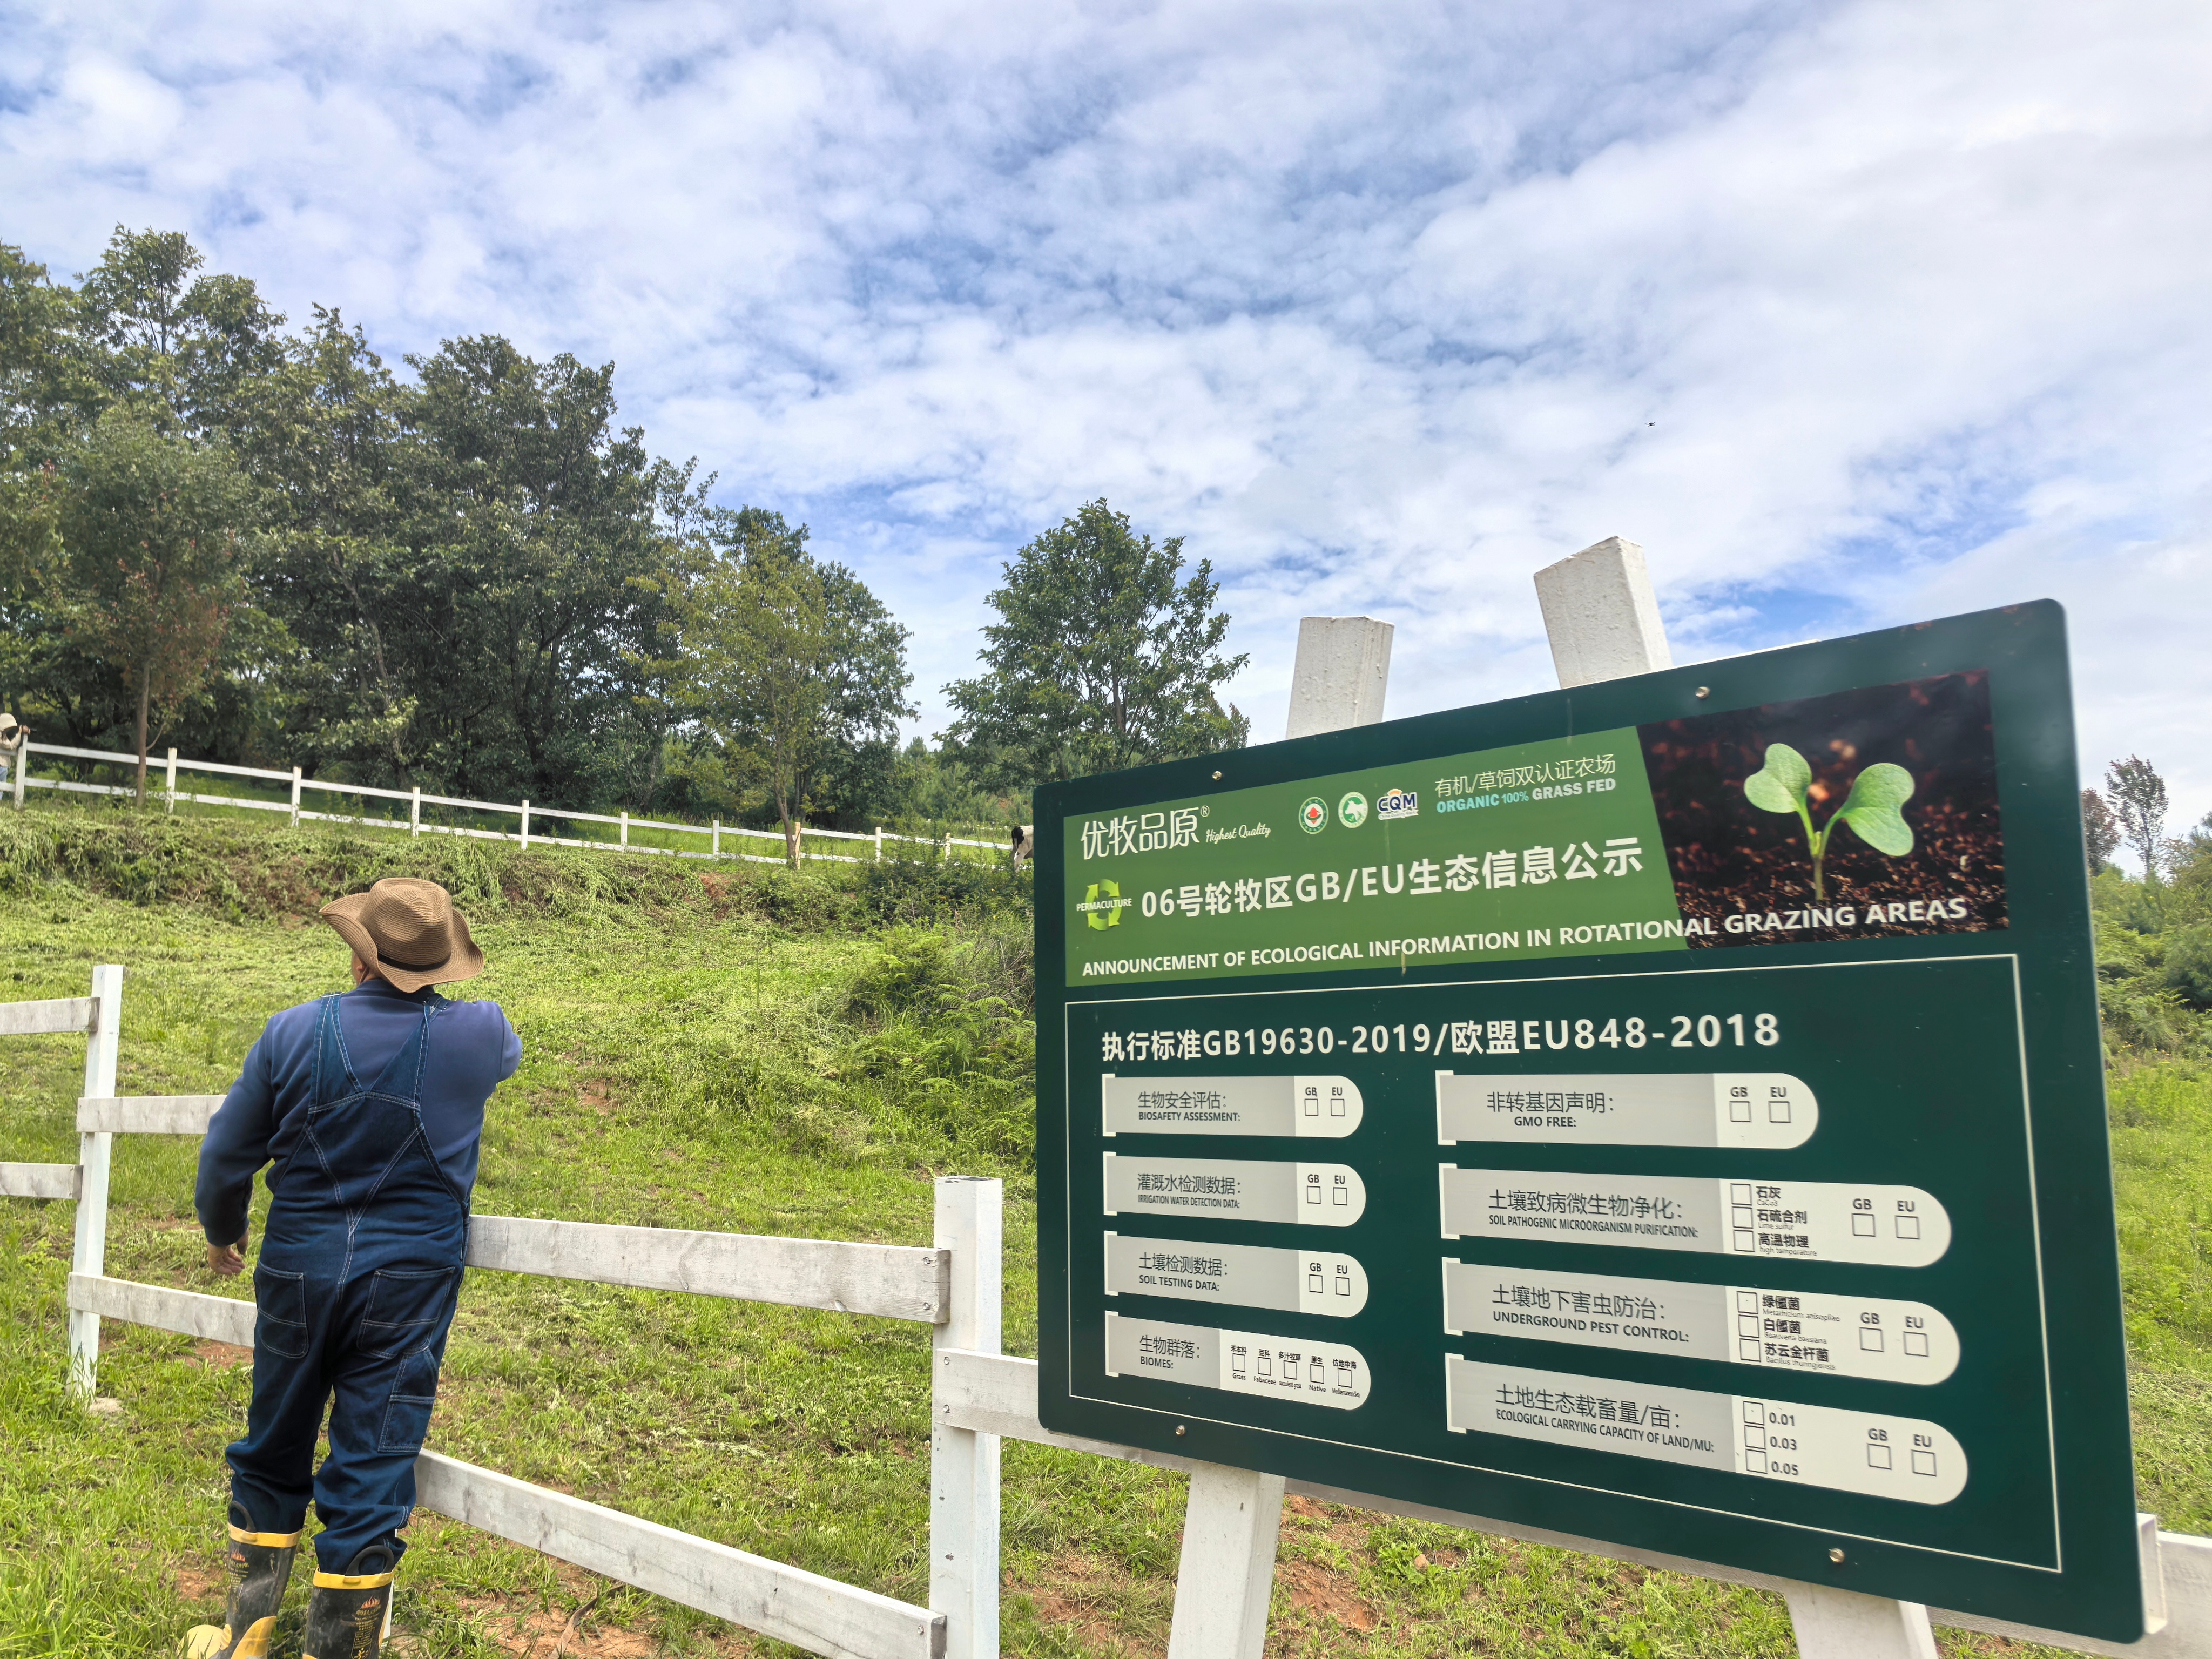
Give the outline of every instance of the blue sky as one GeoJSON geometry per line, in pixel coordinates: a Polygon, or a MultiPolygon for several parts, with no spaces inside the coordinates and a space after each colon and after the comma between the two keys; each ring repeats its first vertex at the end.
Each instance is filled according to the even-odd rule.
{"type": "Polygon", "coordinates": [[[1234,690],[1264,738],[1281,730],[1297,617],[1364,611],[1396,623],[1394,714],[1536,690],[1551,679],[1529,573],[1609,533],[1644,544],[1680,659],[2049,595],[2072,611],[2086,766],[2140,750],[2176,786],[2178,824],[2212,809],[2205,627],[2212,594],[2206,299],[2212,283],[2212,14],[2200,2],[1534,5],[942,4],[761,6],[88,4],[64,5],[0,5],[0,234],[67,274],[88,265],[116,223],[188,229],[218,267],[252,275],[295,319],[334,304],[392,356],[474,331],[617,365],[625,412],[657,450],[720,472],[722,497],[780,507],[866,577],[911,625],[924,730],[942,725],[942,684],[969,671],[997,562],[1034,532],[1098,495],[1216,563],[1250,666],[1234,690]]]}

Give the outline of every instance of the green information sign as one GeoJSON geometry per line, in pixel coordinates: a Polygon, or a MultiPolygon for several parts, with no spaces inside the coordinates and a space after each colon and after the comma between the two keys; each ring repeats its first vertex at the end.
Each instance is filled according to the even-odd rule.
{"type": "Polygon", "coordinates": [[[1048,787],[1036,798],[1042,1419],[1048,1427],[1857,1590],[2125,1642],[2142,1634],[2142,1610],[2102,1076],[2062,612],[2043,603],[1048,787]]]}

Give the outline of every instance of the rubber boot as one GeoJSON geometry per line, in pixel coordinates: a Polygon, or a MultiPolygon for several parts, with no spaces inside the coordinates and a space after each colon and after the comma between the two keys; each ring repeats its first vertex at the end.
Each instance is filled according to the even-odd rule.
{"type": "Polygon", "coordinates": [[[388,1630],[395,1570],[392,1551],[378,1544],[359,1553],[343,1575],[318,1571],[301,1644],[302,1659],[378,1659],[383,1638],[388,1630]]]}
{"type": "Polygon", "coordinates": [[[245,1510],[234,1504],[231,1509],[226,1563],[232,1581],[227,1595],[224,1626],[194,1626],[183,1639],[183,1659],[266,1659],[301,1534],[263,1534],[246,1529],[245,1510]]]}

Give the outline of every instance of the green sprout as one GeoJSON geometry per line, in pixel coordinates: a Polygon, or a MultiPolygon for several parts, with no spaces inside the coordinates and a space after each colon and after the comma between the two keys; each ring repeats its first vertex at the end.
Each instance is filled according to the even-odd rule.
{"type": "Polygon", "coordinates": [[[1830,841],[1838,825],[1847,823],[1867,844],[1889,857],[1901,857],[1911,853],[1914,836],[1899,811],[1915,789],[1912,777],[1903,767],[1881,762],[1859,773],[1845,800],[1821,830],[1814,830],[1808,799],[1813,775],[1806,758],[1788,744],[1778,743],[1768,746],[1761,769],[1744,780],[1746,799],[1761,809],[1778,813],[1795,812],[1804,824],[1813,865],[1814,901],[1825,899],[1823,865],[1830,841]]]}

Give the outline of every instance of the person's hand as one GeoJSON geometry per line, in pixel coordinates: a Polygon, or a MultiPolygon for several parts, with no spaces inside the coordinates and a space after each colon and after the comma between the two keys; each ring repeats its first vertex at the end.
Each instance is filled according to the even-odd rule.
{"type": "Polygon", "coordinates": [[[244,1254],[250,1233],[233,1245],[210,1245],[207,1247],[209,1270],[220,1276],[228,1277],[239,1274],[245,1266],[244,1254]]]}

